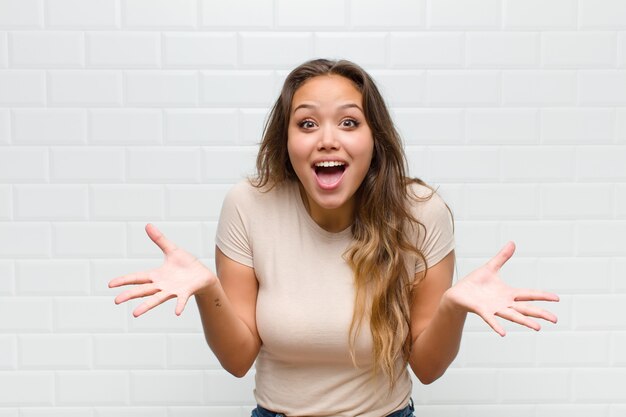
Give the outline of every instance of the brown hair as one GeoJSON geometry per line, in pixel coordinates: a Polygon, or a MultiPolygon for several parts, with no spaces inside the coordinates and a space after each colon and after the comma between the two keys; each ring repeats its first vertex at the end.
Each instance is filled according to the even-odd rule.
{"type": "Polygon", "coordinates": [[[414,283],[415,271],[407,266],[406,260],[416,258],[427,267],[424,255],[407,236],[413,236],[425,227],[411,214],[409,200],[428,200],[435,191],[421,180],[406,177],[406,161],[401,140],[381,95],[372,78],[360,66],[345,60],[334,61],[323,59],[317,59],[304,63],[293,70],[286,78],[282,90],[271,111],[265,127],[257,159],[257,177],[253,184],[258,187],[277,185],[284,181],[299,181],[288,156],[287,143],[292,99],[297,89],[310,78],[322,75],[339,75],[351,80],[362,95],[364,115],[374,138],[374,150],[371,165],[356,194],[354,221],[351,227],[353,242],[343,255],[354,272],[356,291],[355,307],[349,334],[352,359],[355,363],[354,344],[364,318],[368,316],[374,344],[375,373],[380,367],[389,378],[390,386],[394,385],[397,378],[396,359],[401,355],[405,366],[409,358],[412,341],[410,335],[410,296],[414,283]],[[421,198],[410,192],[410,183],[418,183],[432,189],[429,196],[421,198]],[[415,228],[413,234],[407,234],[409,228],[415,228]]]}

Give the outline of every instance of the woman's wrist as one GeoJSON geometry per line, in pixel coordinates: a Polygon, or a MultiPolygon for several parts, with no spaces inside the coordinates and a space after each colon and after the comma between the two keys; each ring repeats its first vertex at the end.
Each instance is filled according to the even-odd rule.
{"type": "Polygon", "coordinates": [[[469,311],[456,301],[454,294],[455,289],[454,286],[444,292],[440,302],[440,309],[446,313],[451,314],[457,316],[465,316],[469,311]]]}

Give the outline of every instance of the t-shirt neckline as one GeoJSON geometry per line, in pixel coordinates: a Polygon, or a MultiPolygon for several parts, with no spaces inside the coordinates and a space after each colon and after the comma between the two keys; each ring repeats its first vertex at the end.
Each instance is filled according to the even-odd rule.
{"type": "Polygon", "coordinates": [[[297,180],[292,182],[291,190],[292,198],[295,198],[298,213],[304,220],[307,225],[312,231],[325,238],[333,240],[342,240],[351,237],[351,230],[352,224],[342,231],[336,232],[331,232],[326,230],[316,223],[314,219],[310,215],[305,206],[299,190],[299,186],[297,180]]]}

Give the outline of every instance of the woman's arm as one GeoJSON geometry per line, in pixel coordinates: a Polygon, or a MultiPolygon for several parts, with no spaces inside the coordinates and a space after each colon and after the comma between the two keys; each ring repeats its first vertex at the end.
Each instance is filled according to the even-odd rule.
{"type": "Polygon", "coordinates": [[[170,299],[177,297],[176,314],[181,315],[189,298],[194,294],[199,309],[207,342],[224,368],[233,375],[240,377],[244,376],[250,368],[259,351],[261,343],[256,328],[256,298],[258,286],[255,274],[253,269],[235,262],[216,250],[216,262],[220,279],[194,256],[169,241],[154,225],[148,224],[145,229],[149,237],[163,252],[165,260],[160,267],[152,270],[133,273],[121,276],[110,281],[109,288],[133,285],[115,298],[115,303],[119,304],[134,299],[147,297],[132,313],[137,317],[170,299]]]}
{"type": "Polygon", "coordinates": [[[238,263],[226,256],[216,247],[215,253],[218,280],[205,292],[195,294],[196,302],[200,313],[206,341],[224,368],[234,376],[243,377],[251,367],[259,352],[261,343],[256,324],[256,303],[258,291],[258,283],[253,268],[238,263]]]}
{"type": "Polygon", "coordinates": [[[499,335],[504,336],[505,332],[496,319],[496,316],[525,326],[535,330],[540,330],[540,324],[531,318],[540,318],[554,323],[558,320],[554,314],[524,302],[529,301],[558,301],[559,297],[555,294],[533,290],[511,288],[499,278],[499,270],[513,254],[516,246],[510,241],[494,258],[450,287],[453,273],[454,257],[453,251],[437,264],[428,269],[426,276],[414,289],[411,310],[411,334],[413,345],[409,362],[415,374],[425,384],[433,382],[443,374],[458,353],[464,322],[468,311],[477,314],[499,335]]]}
{"type": "Polygon", "coordinates": [[[455,260],[455,254],[453,250],[438,263],[428,269],[426,277],[422,279],[424,272],[416,273],[416,278],[419,283],[413,290],[411,308],[411,335],[413,343],[409,363],[414,373],[422,383],[428,384],[439,378],[453,361],[457,354],[460,346],[461,336],[465,320],[467,314],[454,309],[450,309],[443,299],[446,290],[451,287],[455,260]]]}

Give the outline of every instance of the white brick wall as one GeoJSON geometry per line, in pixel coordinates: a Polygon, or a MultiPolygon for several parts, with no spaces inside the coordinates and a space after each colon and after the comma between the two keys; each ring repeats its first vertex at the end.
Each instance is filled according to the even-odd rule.
{"type": "Polygon", "coordinates": [[[511,285],[543,288],[561,293],[562,302],[550,307],[560,318],[537,334],[508,323],[506,339],[498,338],[479,318],[469,316],[460,355],[445,376],[430,387],[415,383],[416,415],[427,417],[622,417],[626,415],[626,244],[626,2],[619,0],[324,0],[316,2],[277,0],[0,0],[0,417],[156,417],[247,417],[253,405],[254,370],[241,380],[227,374],[206,345],[193,298],[181,318],[174,315],[173,300],[137,320],[130,314],[139,301],[116,307],[107,282],[115,276],[159,266],[163,255],[145,234],[145,223],[154,221],[173,240],[212,267],[215,229],[224,195],[235,181],[252,172],[263,123],[289,69],[312,57],[348,58],[368,68],[380,87],[407,146],[411,173],[439,187],[456,218],[458,273],[462,276],[494,254],[507,239],[517,242],[517,253],[502,272],[511,285]]]}

